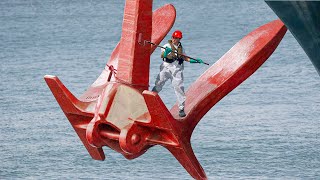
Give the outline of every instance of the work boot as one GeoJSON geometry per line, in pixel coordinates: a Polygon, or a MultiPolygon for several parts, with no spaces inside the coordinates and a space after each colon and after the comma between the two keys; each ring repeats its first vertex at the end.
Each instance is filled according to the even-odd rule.
{"type": "Polygon", "coordinates": [[[157,91],[155,86],[154,86],[151,91],[154,92],[158,93],[158,91],[157,91]]]}
{"type": "Polygon", "coordinates": [[[181,117],[185,117],[186,115],[183,109],[181,110],[179,110],[179,116],[181,117]]]}

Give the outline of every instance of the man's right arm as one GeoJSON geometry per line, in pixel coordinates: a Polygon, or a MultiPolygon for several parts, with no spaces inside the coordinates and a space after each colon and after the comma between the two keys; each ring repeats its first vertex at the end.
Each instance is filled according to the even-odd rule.
{"type": "Polygon", "coordinates": [[[161,58],[165,58],[166,56],[172,52],[171,47],[169,43],[165,44],[163,47],[167,49],[165,49],[161,48],[161,58]]]}

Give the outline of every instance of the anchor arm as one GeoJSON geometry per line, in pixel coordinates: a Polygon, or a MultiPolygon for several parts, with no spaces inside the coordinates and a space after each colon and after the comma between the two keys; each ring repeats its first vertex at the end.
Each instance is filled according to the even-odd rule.
{"type": "MultiPolygon", "coordinates": [[[[218,102],[229,93],[254,73],[269,57],[277,47],[287,30],[283,23],[279,20],[275,20],[260,27],[251,32],[237,43],[213,65],[191,85],[186,94],[186,105],[185,109],[187,116],[184,120],[186,124],[189,124],[191,129],[194,129],[203,116],[218,102]]],[[[177,116],[178,108],[176,103],[170,111],[176,118],[177,116]]]]}

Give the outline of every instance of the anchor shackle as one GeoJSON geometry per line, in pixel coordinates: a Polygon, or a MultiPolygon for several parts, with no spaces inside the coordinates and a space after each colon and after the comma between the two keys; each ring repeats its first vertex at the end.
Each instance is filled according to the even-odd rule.
{"type": "Polygon", "coordinates": [[[130,124],[123,129],[121,130],[119,138],[119,143],[122,150],[126,152],[131,154],[135,154],[139,153],[144,150],[147,149],[148,145],[147,142],[148,138],[151,134],[150,130],[146,128],[133,123],[134,124],[130,124]]]}

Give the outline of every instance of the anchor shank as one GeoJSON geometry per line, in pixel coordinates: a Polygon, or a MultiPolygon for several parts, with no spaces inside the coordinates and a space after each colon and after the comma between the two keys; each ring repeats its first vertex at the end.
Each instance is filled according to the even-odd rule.
{"type": "Polygon", "coordinates": [[[141,46],[138,42],[140,32],[145,40],[151,40],[152,26],[152,0],[127,0],[126,2],[124,16],[123,21],[122,34],[120,42],[121,47],[119,53],[119,63],[117,75],[118,78],[134,86],[138,89],[143,90],[148,89],[149,79],[150,52],[150,46],[141,46]]]}

